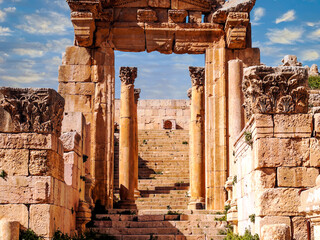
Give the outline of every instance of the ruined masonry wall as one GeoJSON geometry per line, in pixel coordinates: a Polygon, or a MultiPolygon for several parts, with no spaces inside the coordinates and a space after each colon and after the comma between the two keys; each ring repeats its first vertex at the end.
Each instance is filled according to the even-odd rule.
{"type": "MultiPolygon", "coordinates": [[[[190,100],[138,100],[138,129],[141,130],[147,129],[162,130],[162,120],[175,119],[177,124],[177,129],[182,129],[189,130],[190,114],[190,100]]],[[[120,109],[120,101],[118,98],[115,102],[115,122],[119,125],[120,109]]]]}

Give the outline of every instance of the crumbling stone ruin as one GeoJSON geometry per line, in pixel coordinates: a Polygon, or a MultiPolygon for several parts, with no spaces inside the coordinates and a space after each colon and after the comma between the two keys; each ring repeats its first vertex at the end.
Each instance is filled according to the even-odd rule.
{"type": "Polygon", "coordinates": [[[285,56],[280,67],[270,67],[260,64],[260,50],[251,46],[250,12],[255,4],[253,0],[68,0],[75,34],[75,45],[67,48],[60,67],[58,92],[51,89],[23,89],[0,87],[0,239],[11,240],[19,239],[20,230],[30,229],[47,240],[58,230],[71,236],[92,229],[98,233],[111,235],[118,239],[223,239],[232,226],[234,234],[258,234],[261,239],[319,239],[319,233],[319,152],[320,102],[319,93],[308,89],[307,80],[309,75],[319,75],[317,67],[305,68],[294,55],[285,56]],[[118,80],[114,66],[114,50],[131,52],[152,51],[169,54],[205,54],[205,67],[189,66],[191,88],[188,92],[189,100],[139,100],[141,89],[136,89],[134,85],[139,73],[137,67],[121,67],[118,80]],[[121,81],[121,98],[117,101],[114,94],[115,81],[121,81]]]}

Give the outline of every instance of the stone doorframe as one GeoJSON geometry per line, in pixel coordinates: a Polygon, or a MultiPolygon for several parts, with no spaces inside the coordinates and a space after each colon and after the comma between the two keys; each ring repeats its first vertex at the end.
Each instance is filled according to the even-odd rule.
{"type": "Polygon", "coordinates": [[[91,149],[92,166],[91,171],[95,184],[93,195],[94,201],[99,201],[107,208],[112,208],[113,200],[113,164],[114,81],[115,77],[114,60],[114,50],[131,52],[152,51],[169,54],[173,53],[180,54],[205,54],[205,140],[206,174],[206,209],[219,210],[223,209],[226,198],[224,186],[228,173],[227,113],[228,109],[227,97],[228,87],[228,60],[239,59],[243,61],[244,67],[260,64],[260,54],[259,49],[251,48],[251,28],[249,14],[255,4],[255,0],[245,0],[240,3],[236,0],[230,0],[226,3],[222,0],[125,0],[67,0],[71,10],[71,20],[74,26],[75,38],[75,46],[67,48],[62,65],[59,70],[59,92],[66,100],[65,112],[83,112],[92,129],[91,138],[93,145],[91,149]],[[185,22],[188,16],[189,22],[185,22]]]}

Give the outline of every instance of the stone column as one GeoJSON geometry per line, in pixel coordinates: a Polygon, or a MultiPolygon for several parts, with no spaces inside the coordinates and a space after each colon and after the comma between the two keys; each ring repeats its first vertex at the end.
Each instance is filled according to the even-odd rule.
{"type": "Polygon", "coordinates": [[[191,209],[203,209],[205,205],[205,150],[204,117],[205,102],[204,93],[205,69],[198,67],[189,67],[190,74],[192,83],[191,112],[190,129],[190,189],[191,197],[188,208],[191,209]]]}
{"type": "Polygon", "coordinates": [[[120,106],[120,138],[119,151],[120,149],[119,158],[119,176],[120,198],[119,207],[127,209],[131,209],[135,207],[134,201],[135,173],[134,169],[135,163],[135,140],[134,119],[134,115],[133,111],[135,103],[134,100],[134,82],[137,75],[137,68],[121,67],[120,70],[121,89],[120,106]]]}
{"type": "Polygon", "coordinates": [[[140,193],[138,189],[138,121],[137,108],[138,100],[140,97],[141,89],[134,89],[134,106],[133,111],[134,129],[135,148],[134,157],[134,179],[135,185],[134,187],[135,191],[134,193],[135,197],[139,197],[140,195],[140,193]]]}
{"type": "Polygon", "coordinates": [[[244,125],[244,119],[242,103],[243,103],[243,99],[241,91],[241,86],[243,74],[243,62],[240,60],[230,60],[228,63],[228,123],[229,151],[229,176],[233,176],[236,175],[236,171],[234,161],[234,150],[233,145],[237,137],[240,133],[244,125]]]}

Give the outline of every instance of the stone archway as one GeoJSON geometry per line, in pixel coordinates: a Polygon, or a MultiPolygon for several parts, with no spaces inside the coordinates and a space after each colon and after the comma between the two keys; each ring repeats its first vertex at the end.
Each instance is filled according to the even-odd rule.
{"type": "Polygon", "coordinates": [[[75,33],[75,46],[67,48],[62,65],[59,70],[59,91],[66,100],[65,112],[82,112],[91,126],[91,140],[93,144],[91,151],[92,165],[89,170],[95,182],[93,194],[94,201],[100,200],[106,208],[112,208],[113,192],[113,163],[114,81],[115,77],[114,62],[114,50],[137,52],[144,51],[157,51],[168,54],[173,53],[206,54],[205,70],[205,148],[206,170],[206,209],[222,209],[226,198],[224,186],[228,173],[227,111],[228,107],[227,98],[228,87],[227,82],[228,70],[227,61],[238,58],[243,61],[245,66],[256,65],[260,63],[259,49],[251,49],[251,29],[249,21],[249,13],[254,5],[255,0],[246,0],[239,3],[235,0],[226,1],[220,0],[167,0],[163,1],[145,0],[96,0],[92,1],[78,0],[67,0],[71,10],[71,20],[73,24],[75,33]],[[189,22],[185,22],[188,15],[189,22]]]}

